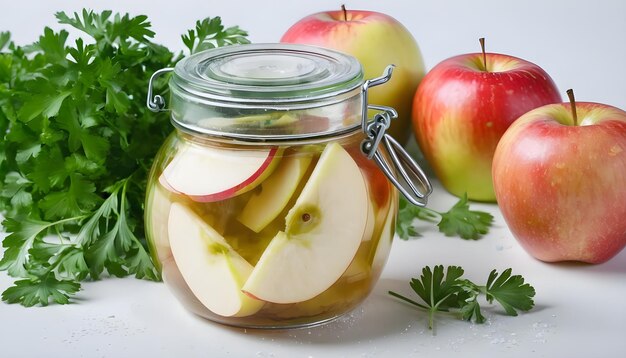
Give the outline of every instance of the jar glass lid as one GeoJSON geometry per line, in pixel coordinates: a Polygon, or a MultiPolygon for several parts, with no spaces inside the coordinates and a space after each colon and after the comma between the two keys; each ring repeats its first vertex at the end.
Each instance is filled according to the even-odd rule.
{"type": "Polygon", "coordinates": [[[339,95],[353,90],[363,84],[363,75],[361,65],[354,57],[332,50],[309,46],[289,44],[251,44],[243,45],[227,46],[197,53],[182,60],[175,67],[171,84],[195,99],[245,104],[310,102],[339,95]]]}
{"type": "Polygon", "coordinates": [[[363,72],[361,65],[354,57],[332,50],[305,45],[283,44],[248,44],[229,46],[207,50],[182,59],[175,67],[169,83],[171,92],[170,110],[173,124],[188,132],[231,139],[263,142],[277,140],[281,141],[335,135],[353,130],[361,124],[363,72]]]}
{"type": "Polygon", "coordinates": [[[161,69],[153,74],[148,85],[147,107],[154,111],[164,110],[165,100],[159,94],[153,97],[152,84],[157,76],[174,70],[170,80],[171,100],[169,108],[174,125],[190,134],[208,135],[213,139],[243,141],[251,143],[263,143],[308,140],[342,135],[361,128],[364,135],[361,150],[378,164],[389,179],[412,204],[423,206],[433,189],[423,171],[399,143],[385,132],[398,113],[392,108],[367,104],[368,88],[386,83],[391,77],[393,66],[388,66],[381,77],[364,80],[361,64],[353,57],[333,50],[305,45],[283,44],[249,44],[230,46],[203,51],[179,61],[175,68],[161,69]],[[377,147],[383,143],[392,161],[387,160],[377,147]],[[370,122],[367,117],[368,108],[379,111],[370,122]],[[400,175],[395,177],[396,169],[400,175]]]}

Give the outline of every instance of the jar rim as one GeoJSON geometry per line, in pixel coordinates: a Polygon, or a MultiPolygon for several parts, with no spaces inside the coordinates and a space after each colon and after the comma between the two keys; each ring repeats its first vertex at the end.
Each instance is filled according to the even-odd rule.
{"type": "Polygon", "coordinates": [[[172,119],[172,124],[176,129],[193,136],[207,137],[214,141],[228,143],[238,143],[252,146],[281,145],[301,145],[304,141],[311,144],[320,143],[333,140],[358,133],[363,134],[360,124],[355,124],[328,132],[312,133],[290,134],[275,134],[277,135],[268,134],[260,135],[252,133],[248,134],[244,133],[231,133],[218,130],[211,130],[188,125],[172,119]]]}

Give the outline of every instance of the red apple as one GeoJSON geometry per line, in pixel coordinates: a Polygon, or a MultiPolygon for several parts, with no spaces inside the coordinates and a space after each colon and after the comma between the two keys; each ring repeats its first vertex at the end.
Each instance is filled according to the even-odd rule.
{"type": "Polygon", "coordinates": [[[531,109],[547,104],[561,102],[561,97],[556,86],[547,73],[538,66],[525,60],[503,54],[485,53],[462,54],[445,60],[435,67],[426,75],[415,94],[413,105],[413,127],[418,144],[426,159],[445,188],[454,195],[462,196],[466,191],[469,199],[481,201],[495,201],[491,176],[491,169],[493,154],[499,139],[514,120],[531,109]]]}
{"type": "Polygon", "coordinates": [[[538,259],[549,262],[571,260],[593,263],[600,263],[608,260],[626,246],[626,112],[615,107],[594,103],[576,103],[577,120],[572,113],[568,103],[543,106],[523,115],[505,133],[496,149],[493,164],[493,181],[499,207],[513,235],[530,254],[538,259]]]}
{"type": "Polygon", "coordinates": [[[363,64],[365,78],[374,78],[379,76],[389,64],[395,64],[394,74],[390,81],[383,86],[369,89],[369,103],[394,107],[399,115],[388,131],[401,143],[405,143],[410,135],[412,98],[425,72],[422,56],[418,46],[412,35],[400,22],[388,15],[372,11],[342,10],[316,13],[301,19],[288,29],[281,39],[281,42],[315,45],[342,51],[355,57],[363,64]]]}

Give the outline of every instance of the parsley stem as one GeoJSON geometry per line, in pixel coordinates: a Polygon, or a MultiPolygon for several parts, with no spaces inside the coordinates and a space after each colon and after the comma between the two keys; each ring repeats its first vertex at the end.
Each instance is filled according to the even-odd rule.
{"type": "MultiPolygon", "coordinates": [[[[55,260],[51,263],[49,267],[46,269],[45,274],[48,274],[54,271],[61,263],[66,257],[68,255],[71,253],[71,249],[67,249],[69,248],[76,247],[71,245],[63,249],[62,253],[57,255],[55,260]]],[[[73,279],[76,280],[76,278],[73,279]]]]}
{"type": "Polygon", "coordinates": [[[54,227],[57,235],[61,244],[65,244],[66,242],[66,241],[61,232],[58,225],[55,225],[54,227]]]}
{"type": "MultiPolygon", "coordinates": [[[[446,295],[442,298],[435,304],[431,304],[432,309],[431,307],[429,310],[429,329],[433,330],[434,322],[434,316],[435,312],[440,311],[439,306],[441,304],[454,294],[455,293],[451,292],[450,293],[446,295]]],[[[431,292],[434,292],[434,281],[431,280],[431,292]]],[[[435,303],[434,302],[434,296],[431,296],[431,302],[435,303]]]]}
{"type": "Polygon", "coordinates": [[[129,183],[130,176],[123,180],[122,190],[120,204],[120,214],[125,214],[126,198],[126,192],[128,181],[129,183]]]}
{"type": "Polygon", "coordinates": [[[443,213],[437,211],[427,207],[420,207],[419,209],[420,213],[416,217],[421,220],[430,222],[437,223],[440,221],[443,216],[443,213]]]}
{"type": "Polygon", "coordinates": [[[78,221],[83,219],[89,216],[88,214],[84,214],[86,215],[81,215],[63,219],[61,219],[57,221],[49,223],[46,227],[54,226],[68,222],[74,221],[78,221]]]}
{"type": "Polygon", "coordinates": [[[388,291],[388,294],[404,301],[411,304],[426,310],[428,310],[430,309],[426,306],[419,303],[404,296],[393,291],[388,291]]]}
{"type": "Polygon", "coordinates": [[[42,226],[40,231],[36,234],[38,235],[43,232],[52,227],[54,227],[62,243],[64,242],[64,241],[58,227],[61,224],[73,221],[79,221],[89,216],[90,215],[86,214],[84,215],[76,216],[68,218],[58,220],[53,222],[49,222],[42,226]]]}

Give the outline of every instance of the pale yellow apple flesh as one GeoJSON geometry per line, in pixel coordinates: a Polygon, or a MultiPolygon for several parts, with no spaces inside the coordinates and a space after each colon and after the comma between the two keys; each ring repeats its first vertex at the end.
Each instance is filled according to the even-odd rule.
{"type": "Polygon", "coordinates": [[[394,229],[396,220],[397,208],[398,194],[396,193],[389,198],[392,202],[385,218],[382,230],[380,233],[376,247],[376,250],[372,253],[370,253],[370,262],[372,271],[377,273],[381,272],[389,254],[393,240],[395,231],[394,229]]]}
{"type": "Polygon", "coordinates": [[[159,185],[153,185],[149,192],[146,207],[146,213],[150,213],[146,217],[146,227],[150,230],[149,239],[150,251],[153,257],[153,260],[159,267],[161,262],[171,255],[170,246],[168,236],[168,220],[172,199],[171,194],[164,189],[159,185]]]}
{"type": "Polygon", "coordinates": [[[173,203],[171,207],[168,222],[170,246],[179,271],[196,298],[212,312],[219,315],[229,317],[241,317],[251,315],[259,311],[265,303],[245,295],[241,290],[243,284],[248,278],[253,269],[251,265],[230,247],[224,238],[187,207],[179,203],[173,203]]]}
{"type": "Polygon", "coordinates": [[[374,232],[376,224],[376,212],[374,204],[372,203],[368,200],[368,214],[366,224],[365,232],[363,238],[364,242],[372,239],[374,232]]]}
{"type": "Polygon", "coordinates": [[[266,180],[261,183],[259,192],[252,195],[237,218],[240,222],[258,234],[262,230],[273,220],[278,216],[287,205],[297,188],[312,160],[312,156],[309,155],[285,157],[274,171],[266,180]]]}
{"type": "Polygon", "coordinates": [[[209,202],[223,200],[246,192],[254,188],[269,176],[280,160],[279,148],[263,148],[252,150],[238,150],[226,148],[200,146],[192,143],[183,146],[164,170],[159,180],[163,186],[177,193],[183,194],[195,201],[202,202],[209,202]]]}
{"type": "Polygon", "coordinates": [[[369,200],[366,185],[358,166],[347,152],[337,142],[327,145],[300,195],[286,217],[286,230],[277,234],[265,250],[242,289],[253,297],[276,303],[292,303],[305,301],[322,293],[341,277],[352,261],[359,247],[367,225],[369,200]]]}

